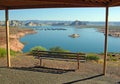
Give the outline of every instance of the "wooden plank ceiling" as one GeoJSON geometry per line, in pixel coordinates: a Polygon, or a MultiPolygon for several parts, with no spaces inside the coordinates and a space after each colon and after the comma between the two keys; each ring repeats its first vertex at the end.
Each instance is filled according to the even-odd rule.
{"type": "Polygon", "coordinates": [[[120,6],[120,0],[0,0],[0,10],[4,10],[5,8],[12,9],[21,9],[36,8],[57,8],[72,7],[103,7],[110,6],[108,7],[116,6],[120,6]]]}

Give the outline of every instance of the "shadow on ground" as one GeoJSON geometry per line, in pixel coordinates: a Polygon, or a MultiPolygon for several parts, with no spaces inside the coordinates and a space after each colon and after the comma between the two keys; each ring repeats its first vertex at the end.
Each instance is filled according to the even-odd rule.
{"type": "Polygon", "coordinates": [[[64,83],[62,84],[71,84],[79,82],[88,80],[92,79],[103,76],[103,74],[98,74],[100,75],[97,75],[85,78],[77,80],[64,83]]]}
{"type": "Polygon", "coordinates": [[[52,68],[44,67],[37,66],[33,67],[14,67],[10,69],[14,69],[19,70],[28,71],[39,72],[48,73],[57,74],[61,74],[69,72],[74,72],[76,70],[72,69],[66,69],[68,70],[64,69],[60,69],[52,68]]]}
{"type": "Polygon", "coordinates": [[[120,84],[120,82],[117,82],[117,84],[120,84]]]}

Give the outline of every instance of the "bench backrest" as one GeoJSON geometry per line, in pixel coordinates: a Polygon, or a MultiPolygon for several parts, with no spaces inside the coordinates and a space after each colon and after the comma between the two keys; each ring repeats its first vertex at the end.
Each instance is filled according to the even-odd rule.
{"type": "Polygon", "coordinates": [[[32,51],[33,53],[32,52],[33,56],[40,58],[44,58],[42,57],[47,58],[54,58],[67,59],[73,59],[82,60],[86,60],[86,54],[82,53],[78,53],[66,52],[58,52],[46,51],[34,50],[32,51]]]}

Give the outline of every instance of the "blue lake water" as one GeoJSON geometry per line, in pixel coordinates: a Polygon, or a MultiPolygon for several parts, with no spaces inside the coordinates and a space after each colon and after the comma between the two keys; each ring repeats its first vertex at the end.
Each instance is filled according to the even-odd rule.
{"type": "MultiPolygon", "coordinates": [[[[32,47],[37,46],[42,46],[48,49],[52,47],[59,46],[64,49],[69,50],[73,52],[86,52],[103,53],[104,51],[104,34],[99,32],[98,32],[96,28],[79,28],[63,26],[45,26],[41,27],[30,27],[34,29],[37,28],[42,30],[36,30],[37,32],[36,34],[26,35],[26,36],[21,38],[20,41],[23,42],[27,42],[27,43],[24,48],[23,51],[24,52],[28,52],[32,47]],[[80,34],[80,37],[78,38],[72,38],[68,36],[75,33],[76,34],[80,34]],[[45,30],[46,28],[50,28],[48,29],[55,28],[64,28],[68,30],[45,30]]],[[[108,39],[108,51],[111,52],[120,52],[120,38],[110,37],[108,39]]]]}

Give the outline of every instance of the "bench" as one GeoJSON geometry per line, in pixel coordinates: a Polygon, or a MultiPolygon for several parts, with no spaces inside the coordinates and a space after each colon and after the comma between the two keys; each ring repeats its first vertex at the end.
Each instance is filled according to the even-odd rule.
{"type": "Polygon", "coordinates": [[[40,67],[42,64],[42,59],[51,59],[51,60],[55,59],[59,60],[72,61],[76,61],[77,63],[77,69],[79,69],[79,62],[85,62],[86,60],[86,54],[84,53],[79,53],[65,52],[57,52],[47,51],[33,50],[32,53],[32,55],[35,57],[33,58],[40,59],[40,67]]]}

